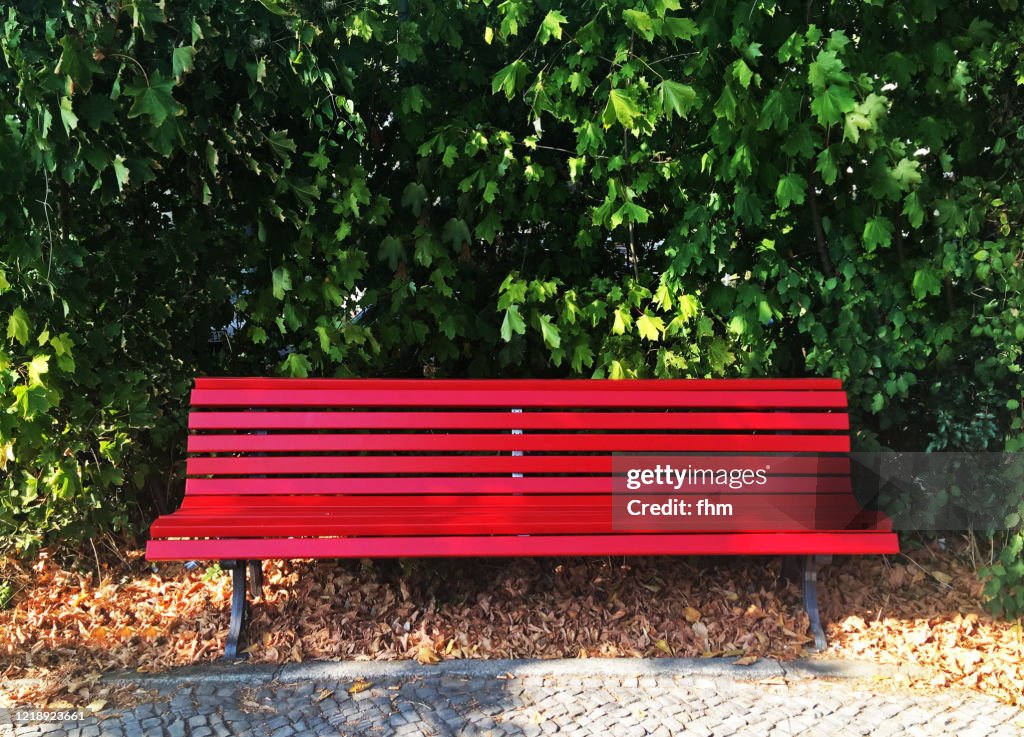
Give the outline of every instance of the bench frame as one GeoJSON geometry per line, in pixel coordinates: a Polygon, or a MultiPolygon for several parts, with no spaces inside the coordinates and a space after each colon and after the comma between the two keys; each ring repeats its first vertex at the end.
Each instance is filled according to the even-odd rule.
{"type": "MultiPolygon", "coordinates": [[[[249,598],[256,599],[263,597],[262,560],[226,560],[219,563],[222,570],[231,570],[232,582],[232,591],[229,627],[223,658],[230,660],[244,659],[247,654],[239,652],[239,645],[249,614],[249,598]]],[[[818,604],[817,585],[817,574],[823,566],[831,563],[832,555],[785,556],[779,581],[783,583],[800,582],[805,610],[808,616],[816,651],[823,651],[827,646],[827,640],[821,621],[818,604]]]]}
{"type": "MultiPolygon", "coordinates": [[[[232,575],[231,612],[224,657],[241,658],[240,645],[251,600],[263,597],[263,559],[324,558],[719,555],[783,555],[780,581],[799,582],[816,649],[827,647],[817,599],[818,572],[836,554],[898,553],[898,542],[883,515],[863,512],[845,528],[807,528],[762,526],[747,532],[617,532],[598,521],[591,500],[604,498],[587,479],[611,469],[608,453],[619,447],[616,430],[635,447],[657,440],[659,452],[681,449],[709,452],[819,452],[834,456],[850,450],[844,398],[838,380],[638,380],[621,382],[580,380],[353,380],[199,379],[191,406],[211,412],[191,412],[190,428],[215,435],[190,435],[190,461],[185,503],[179,512],[157,519],[146,551],[149,560],[215,560],[232,575]],[[475,507],[478,517],[457,515],[444,533],[422,518],[373,514],[379,500],[389,512],[419,493],[440,504],[461,504],[460,492],[516,503],[475,507]],[[320,534],[280,525],[275,505],[293,494],[311,494],[295,520],[319,519],[320,534]],[[551,509],[549,502],[587,510],[590,519],[537,527],[537,515],[551,509]],[[321,432],[352,429],[422,431],[411,435],[308,434],[307,428],[321,432]],[[536,436],[524,435],[519,425],[538,432],[576,430],[576,434],[536,436]],[[528,473],[511,473],[525,485],[509,487],[507,470],[528,469],[528,473]],[[306,433],[267,438],[265,428],[306,433]],[[588,418],[566,414],[562,409],[599,411],[588,418]],[[254,516],[237,521],[231,511],[237,506],[254,516]],[[524,456],[520,444],[530,452],[557,452],[560,456],[524,456]],[[264,451],[291,453],[291,459],[267,458],[264,451]],[[468,482],[482,471],[491,485],[468,482]],[[278,533],[260,536],[261,524],[270,524],[278,533]],[[365,450],[383,453],[352,462],[365,450]],[[393,471],[394,458],[406,458],[399,472],[393,471]],[[652,415],[658,407],[683,414],[652,415]],[[374,483],[352,483],[367,472],[374,483]],[[667,434],[637,435],[636,427],[667,434]],[[556,414],[523,413],[523,406],[556,414]],[[651,428],[636,422],[662,417],[651,428]],[[422,470],[429,463],[441,463],[443,470],[422,470]],[[475,434],[461,436],[451,430],[463,428],[475,434]],[[485,520],[508,517],[503,526],[485,520]],[[417,462],[415,452],[434,454],[417,462]],[[399,473],[428,475],[410,480],[399,473]]],[[[805,486],[784,483],[808,472],[815,481],[806,493],[849,494],[850,485],[832,457],[825,470],[777,470],[785,495],[805,486]]]]}

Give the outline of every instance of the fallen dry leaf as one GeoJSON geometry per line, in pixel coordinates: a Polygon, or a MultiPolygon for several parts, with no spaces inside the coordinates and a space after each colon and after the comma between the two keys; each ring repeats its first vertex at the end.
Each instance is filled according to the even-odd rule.
{"type": "Polygon", "coordinates": [[[347,692],[352,695],[357,694],[372,688],[373,684],[372,682],[362,679],[357,679],[347,690],[347,692]]]}
{"type": "Polygon", "coordinates": [[[747,655],[739,658],[731,663],[734,665],[743,666],[747,666],[751,665],[755,663],[759,660],[758,656],[754,655],[747,655]]]}
{"type": "MultiPolygon", "coordinates": [[[[253,604],[244,644],[252,662],[280,664],[295,660],[398,660],[427,658],[545,658],[641,656],[796,658],[812,640],[797,586],[778,587],[779,559],[739,558],[712,564],[706,560],[659,557],[628,559],[589,558],[482,560],[424,560],[410,573],[390,561],[269,561],[264,564],[266,596],[253,604]]],[[[29,562],[0,558],[0,577],[15,584],[14,604],[0,615],[0,705],[67,703],[69,708],[116,697],[99,693],[95,679],[104,672],[126,669],[152,673],[183,665],[214,662],[223,650],[230,606],[230,580],[226,575],[203,581],[203,568],[187,571],[178,563],[160,564],[156,572],[143,561],[143,551],[124,545],[125,555],[104,561],[98,587],[90,576],[59,566],[49,550],[29,562]],[[18,678],[39,678],[36,685],[12,688],[6,684],[18,678]]],[[[906,557],[839,557],[822,571],[818,594],[832,654],[891,663],[913,662],[924,674],[904,681],[913,688],[969,688],[989,693],[1011,704],[1024,704],[1024,635],[1017,623],[988,615],[967,547],[928,548],[912,553],[925,567],[906,557]]]]}
{"type": "Polygon", "coordinates": [[[441,657],[435,652],[431,646],[427,645],[421,645],[418,650],[415,658],[420,664],[424,664],[426,665],[439,663],[441,661],[441,657]]]}

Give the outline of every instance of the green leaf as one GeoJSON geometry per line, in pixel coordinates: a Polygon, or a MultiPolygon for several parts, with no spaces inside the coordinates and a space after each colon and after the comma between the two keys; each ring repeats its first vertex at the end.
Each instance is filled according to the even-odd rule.
{"type": "Polygon", "coordinates": [[[297,149],[294,140],[289,138],[286,131],[272,130],[267,136],[267,140],[275,154],[284,161],[290,161],[290,154],[295,153],[297,149]]]}
{"type": "Polygon", "coordinates": [[[673,38],[681,40],[689,40],[695,37],[699,34],[699,30],[695,22],[689,18],[671,17],[665,17],[663,23],[663,27],[666,34],[673,38]]]}
{"type": "Polygon", "coordinates": [[[173,75],[179,83],[185,75],[193,70],[194,66],[194,58],[196,51],[195,46],[182,46],[174,49],[172,55],[172,69],[173,75]]]}
{"type": "Polygon", "coordinates": [[[209,140],[208,140],[205,152],[205,156],[208,168],[215,178],[218,174],[219,154],[217,150],[209,140]]]}
{"type": "Polygon", "coordinates": [[[648,222],[650,215],[650,211],[640,205],[630,202],[625,202],[621,206],[610,218],[610,224],[613,229],[624,223],[641,224],[648,222]]]}
{"type": "Polygon", "coordinates": [[[919,228],[923,224],[925,213],[917,191],[911,191],[905,198],[902,213],[907,216],[908,221],[913,228],[919,228]]]}
{"type": "Polygon", "coordinates": [[[822,182],[827,185],[833,185],[837,178],[838,170],[836,165],[830,148],[821,151],[818,156],[815,170],[821,174],[822,182]]]}
{"type": "Polygon", "coordinates": [[[15,397],[14,408],[20,412],[22,418],[29,420],[40,414],[45,413],[51,406],[46,389],[41,386],[18,385],[13,388],[12,393],[15,397]]]}
{"type": "Polygon", "coordinates": [[[446,223],[443,229],[442,235],[442,239],[450,243],[453,248],[457,249],[464,244],[470,243],[472,239],[469,229],[465,221],[461,219],[451,218],[446,223]]]}
{"type": "Polygon", "coordinates": [[[124,187],[127,183],[129,179],[129,171],[125,164],[123,156],[117,155],[112,162],[115,175],[119,191],[123,191],[124,187]]]}
{"type": "Polygon", "coordinates": [[[743,59],[737,59],[731,66],[732,72],[735,78],[744,89],[749,88],[753,76],[753,72],[743,59]]]}
{"type": "Polygon", "coordinates": [[[71,80],[72,84],[67,94],[73,94],[76,87],[87,93],[91,89],[94,73],[102,72],[102,67],[91,58],[91,54],[78,45],[82,43],[78,34],[74,36],[68,35],[63,37],[60,42],[61,54],[53,71],[57,74],[65,75],[71,80]]]}
{"type": "Polygon", "coordinates": [[[418,217],[427,198],[427,191],[424,185],[416,182],[411,182],[404,188],[402,196],[401,204],[411,210],[414,216],[418,217]]]}
{"type": "Polygon", "coordinates": [[[23,345],[27,344],[29,337],[29,331],[30,329],[28,316],[22,307],[16,307],[8,320],[7,338],[13,338],[23,345]]]}
{"type": "Polygon", "coordinates": [[[808,68],[808,80],[816,92],[825,88],[827,84],[836,82],[845,83],[851,80],[850,75],[844,72],[844,65],[834,51],[822,50],[808,68]]]}
{"type": "Polygon", "coordinates": [[[887,247],[891,244],[893,233],[893,224],[886,217],[878,216],[870,219],[866,222],[863,233],[863,244],[867,252],[873,252],[878,246],[887,247]]]}
{"type": "Polygon", "coordinates": [[[545,44],[552,38],[559,40],[562,38],[562,25],[566,23],[568,19],[559,11],[553,10],[548,12],[544,18],[538,31],[537,38],[541,45],[545,44]]]}
{"type": "Polygon", "coordinates": [[[293,9],[289,7],[288,0],[259,0],[260,4],[269,11],[274,14],[283,17],[291,17],[295,15],[295,13],[293,9]]]}
{"type": "Polygon", "coordinates": [[[283,266],[274,270],[272,274],[272,288],[273,296],[279,300],[283,300],[286,292],[292,290],[292,281],[288,269],[283,266]]]}
{"type": "Polygon", "coordinates": [[[625,90],[614,88],[609,91],[608,101],[602,116],[602,120],[605,128],[609,128],[617,120],[624,128],[631,129],[635,120],[641,114],[634,99],[625,90]]]}
{"type": "Polygon", "coordinates": [[[665,283],[661,283],[655,293],[653,299],[654,304],[664,311],[667,311],[671,309],[673,304],[671,294],[669,288],[665,283]]]}
{"type": "Polygon", "coordinates": [[[152,74],[147,83],[127,85],[125,89],[125,93],[135,98],[128,115],[129,119],[147,115],[154,126],[160,127],[168,117],[176,114],[180,111],[180,107],[171,94],[174,84],[173,79],[164,79],[158,70],[152,74]]]}
{"type": "Polygon", "coordinates": [[[715,337],[708,347],[708,356],[712,371],[716,374],[722,374],[728,366],[735,362],[735,354],[729,350],[729,345],[725,340],[719,337],[715,337]]]}
{"type": "Polygon", "coordinates": [[[506,343],[511,341],[513,334],[517,334],[521,335],[525,333],[526,327],[525,323],[521,315],[518,305],[511,305],[505,310],[505,314],[500,331],[502,339],[506,343]]]}
{"type": "Polygon", "coordinates": [[[677,298],[678,314],[678,318],[684,322],[688,322],[698,315],[700,304],[695,295],[687,294],[677,298]]]}
{"type": "Polygon", "coordinates": [[[673,113],[684,119],[697,102],[697,94],[691,86],[665,79],[658,87],[663,112],[670,121],[673,113]]]}
{"type": "Polygon", "coordinates": [[[841,121],[844,114],[851,111],[855,105],[855,101],[849,88],[842,86],[830,85],[812,99],[810,106],[812,112],[817,118],[819,123],[824,126],[833,125],[841,121]]]}
{"type": "Polygon", "coordinates": [[[623,10],[623,17],[628,28],[639,34],[648,41],[653,41],[654,37],[654,24],[652,19],[648,13],[642,11],[631,9],[623,10]]]}
{"type": "Polygon", "coordinates": [[[581,373],[584,367],[589,367],[593,365],[594,361],[594,354],[590,347],[587,343],[578,343],[574,348],[571,362],[571,366],[574,372],[581,373]]]}
{"type": "Polygon", "coordinates": [[[246,64],[246,69],[253,83],[259,84],[263,84],[266,77],[266,59],[260,58],[257,62],[248,64],[246,64]]]}
{"type": "Polygon", "coordinates": [[[941,288],[941,282],[932,267],[924,267],[916,271],[913,278],[912,289],[914,295],[918,300],[923,299],[928,295],[939,295],[941,288]]]}
{"type": "Polygon", "coordinates": [[[519,58],[497,72],[492,80],[492,94],[496,94],[500,90],[504,91],[507,98],[511,100],[518,88],[520,88],[525,80],[528,70],[526,63],[519,58]]]}
{"type": "Polygon", "coordinates": [[[307,378],[311,369],[311,365],[306,355],[298,353],[292,353],[287,356],[283,363],[284,372],[289,376],[295,378],[307,378]]]}
{"type": "Polygon", "coordinates": [[[613,313],[613,318],[612,333],[616,335],[621,335],[626,332],[628,324],[631,320],[627,312],[626,313],[621,306],[615,309],[613,313]]]}
{"type": "Polygon", "coordinates": [[[72,103],[70,97],[62,97],[59,104],[61,120],[67,135],[78,126],[79,119],[72,110],[72,103]]]}
{"type": "Polygon", "coordinates": [[[777,186],[776,194],[776,198],[778,205],[781,209],[787,209],[792,203],[801,204],[805,201],[807,185],[806,181],[800,174],[791,173],[781,178],[777,186]]]}
{"type": "Polygon", "coordinates": [[[901,189],[906,190],[913,186],[922,182],[922,177],[919,171],[920,166],[920,162],[911,160],[903,157],[892,170],[892,176],[899,185],[901,189]]]}
{"type": "Polygon", "coordinates": [[[390,269],[396,269],[399,262],[404,259],[404,249],[400,240],[393,236],[386,236],[381,242],[378,251],[378,259],[382,261],[386,261],[390,269]]]}
{"type": "Polygon", "coordinates": [[[646,312],[636,320],[636,326],[640,334],[641,338],[651,341],[656,341],[660,339],[661,335],[665,328],[663,320],[658,316],[651,315],[646,312]]]}
{"type": "Polygon", "coordinates": [[[559,349],[561,341],[559,328],[551,322],[551,317],[545,314],[540,314],[537,318],[544,342],[550,349],[559,349]]]}
{"type": "Polygon", "coordinates": [[[49,357],[44,355],[35,355],[27,367],[30,386],[43,386],[42,375],[49,371],[49,357]]]}

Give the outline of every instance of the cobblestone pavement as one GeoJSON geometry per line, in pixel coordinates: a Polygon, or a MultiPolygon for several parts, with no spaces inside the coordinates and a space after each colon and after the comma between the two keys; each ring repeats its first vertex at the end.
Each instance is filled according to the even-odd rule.
{"type": "Polygon", "coordinates": [[[789,679],[777,676],[745,681],[734,677],[667,674],[632,676],[599,674],[515,675],[453,675],[442,670],[423,669],[420,675],[383,676],[360,692],[352,680],[247,683],[239,681],[163,683],[158,700],[69,724],[0,725],[0,736],[223,737],[234,734],[285,737],[308,735],[439,735],[609,735],[616,737],[691,735],[702,737],[808,735],[843,737],[847,735],[952,735],[981,737],[1024,734],[1024,713],[982,695],[948,692],[936,694],[874,690],[872,680],[789,679]]]}

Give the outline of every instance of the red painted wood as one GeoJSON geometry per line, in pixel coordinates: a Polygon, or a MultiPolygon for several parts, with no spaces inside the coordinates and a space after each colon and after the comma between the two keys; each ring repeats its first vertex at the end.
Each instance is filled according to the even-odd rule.
{"type": "Polygon", "coordinates": [[[560,391],[586,390],[611,388],[622,391],[687,391],[708,389],[717,391],[794,389],[803,391],[842,390],[841,380],[829,378],[711,379],[636,379],[626,380],[560,379],[301,379],[258,377],[199,377],[194,384],[197,389],[243,389],[284,388],[306,390],[368,388],[373,389],[446,389],[460,391],[469,389],[534,390],[555,387],[560,391]]]}
{"type": "MultiPolygon", "coordinates": [[[[464,495],[447,491],[411,495],[369,494],[344,496],[332,495],[293,496],[289,495],[205,495],[187,496],[180,509],[171,516],[183,515],[195,518],[216,514],[275,514],[283,516],[326,513],[337,514],[368,510],[373,514],[409,510],[412,515],[422,510],[440,508],[450,511],[493,509],[503,514],[507,509],[525,509],[544,510],[559,507],[586,510],[610,510],[613,503],[635,498],[648,499],[652,495],[632,494],[606,494],[599,492],[584,494],[555,493],[544,495],[531,494],[517,495],[464,495]]],[[[672,494],[670,498],[704,498],[733,502],[738,505],[759,504],[758,499],[811,506],[818,496],[837,504],[855,503],[855,498],[848,492],[823,492],[817,495],[795,492],[779,492],[763,495],[736,492],[722,493],[689,491],[672,494]]]]}
{"type": "Polygon", "coordinates": [[[884,532],[815,532],[811,533],[726,533],[590,535],[568,536],[404,537],[356,538],[169,540],[151,540],[147,545],[147,560],[197,560],[323,558],[465,557],[641,555],[800,555],[823,554],[894,554],[899,552],[896,534],[884,532]]]}
{"type": "MultiPolygon", "coordinates": [[[[771,456],[772,476],[766,486],[740,491],[712,487],[693,496],[720,501],[743,498],[746,517],[737,531],[716,534],[700,527],[683,534],[646,528],[625,535],[612,531],[611,511],[624,497],[612,497],[613,453],[844,453],[849,451],[847,402],[838,379],[673,380],[321,380],[204,378],[196,380],[190,428],[225,433],[190,435],[189,450],[194,453],[379,453],[383,455],[190,457],[187,473],[216,478],[189,478],[183,508],[153,524],[153,537],[222,538],[193,540],[152,540],[146,552],[151,559],[492,555],[779,554],[897,552],[896,538],[891,533],[848,529],[889,523],[884,517],[859,510],[850,491],[847,457],[771,456]],[[279,433],[275,430],[372,430],[378,433],[279,433]],[[464,455],[503,451],[558,453],[544,456],[464,455]],[[846,527],[838,532],[794,532],[801,527],[846,527]],[[509,477],[507,473],[573,475],[509,477]],[[233,411],[272,407],[289,411],[233,411]],[[591,408],[627,411],[571,411],[591,408]],[[311,474],[346,474],[332,478],[311,474]]],[[[687,456],[671,460],[723,468],[751,468],[751,457],[687,456]]]]}
{"type": "Polygon", "coordinates": [[[410,412],[362,412],[358,411],[282,412],[215,411],[190,413],[189,426],[191,430],[235,430],[350,429],[485,429],[508,430],[602,429],[779,430],[830,430],[845,431],[849,429],[848,415],[844,413],[802,412],[623,412],[615,413],[593,412],[440,412],[432,411],[410,412]]]}
{"type": "Polygon", "coordinates": [[[767,435],[710,434],[706,435],[616,434],[587,435],[581,434],[318,434],[267,434],[263,435],[191,435],[188,440],[188,452],[210,452],[401,451],[549,451],[614,451],[781,452],[849,452],[849,438],[844,435],[767,435]]]}
{"type": "MultiPolygon", "coordinates": [[[[185,495],[227,495],[248,496],[271,495],[314,495],[431,494],[446,493],[474,495],[528,494],[610,494],[616,489],[626,494],[625,479],[607,476],[551,477],[531,476],[519,478],[505,477],[414,477],[356,478],[352,477],[314,478],[304,477],[187,479],[185,495]]],[[[764,484],[731,491],[746,494],[796,493],[801,494],[850,493],[849,477],[771,476],[764,484]]],[[[667,493],[703,492],[709,494],[723,492],[721,486],[690,484],[677,490],[661,489],[667,493]]],[[[642,493],[642,489],[628,493],[642,493]]]]}
{"type": "MultiPolygon", "coordinates": [[[[260,538],[289,536],[311,538],[346,536],[372,537],[389,536],[468,535],[510,535],[521,534],[570,536],[588,534],[610,534],[610,527],[606,519],[582,517],[570,529],[547,516],[529,520],[518,516],[513,519],[484,519],[465,522],[426,517],[414,522],[384,520],[370,526],[348,521],[314,520],[292,521],[286,524],[273,518],[263,520],[213,519],[203,525],[204,534],[215,537],[260,538]]],[[[689,523],[689,527],[700,532],[717,531],[723,534],[745,535],[760,532],[791,532],[795,529],[831,531],[842,531],[851,519],[851,515],[825,514],[812,510],[803,512],[795,510],[791,513],[780,508],[766,508],[756,524],[726,520],[709,523],[689,523]]],[[[176,530],[169,524],[160,527],[159,537],[201,537],[179,519],[176,530]]],[[[658,528],[642,529],[628,528],[621,532],[640,535],[662,534],[658,528]]],[[[667,529],[686,531],[687,527],[684,523],[667,529]]]]}
{"type": "MultiPolygon", "coordinates": [[[[188,475],[325,474],[484,474],[539,473],[612,474],[613,457],[609,455],[561,456],[512,456],[508,455],[442,456],[409,456],[378,455],[374,456],[284,456],[192,457],[187,462],[188,475]]],[[[695,466],[710,466],[727,469],[751,467],[767,461],[772,465],[768,475],[781,474],[848,475],[850,471],[849,458],[840,456],[728,456],[689,455],[675,459],[695,466]]]]}
{"type": "Polygon", "coordinates": [[[841,391],[720,391],[704,390],[682,391],[662,390],[632,391],[613,388],[565,391],[549,384],[545,389],[529,390],[470,389],[458,391],[435,389],[368,389],[364,388],[311,390],[305,389],[193,389],[191,397],[192,406],[231,407],[356,407],[381,406],[445,408],[450,407],[566,407],[721,408],[726,409],[847,408],[846,394],[841,391]]]}

